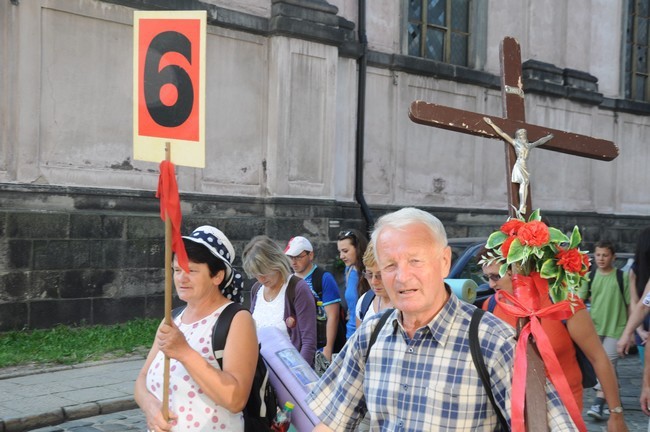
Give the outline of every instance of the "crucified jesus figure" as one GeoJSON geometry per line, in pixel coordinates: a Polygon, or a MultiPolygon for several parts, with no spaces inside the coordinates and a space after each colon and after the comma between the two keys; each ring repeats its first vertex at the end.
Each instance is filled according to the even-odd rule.
{"type": "Polygon", "coordinates": [[[526,205],[529,182],[529,173],[527,169],[527,160],[531,149],[547,142],[553,138],[553,134],[550,134],[532,143],[529,143],[526,129],[517,129],[513,138],[504,132],[487,117],[483,117],[484,121],[494,129],[496,133],[500,135],[503,139],[513,146],[517,158],[512,170],[511,182],[519,184],[519,207],[518,211],[521,215],[526,213],[526,205]]]}

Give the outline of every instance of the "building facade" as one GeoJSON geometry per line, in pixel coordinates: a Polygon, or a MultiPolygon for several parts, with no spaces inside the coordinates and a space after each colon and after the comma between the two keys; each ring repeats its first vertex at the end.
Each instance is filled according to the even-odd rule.
{"type": "Polygon", "coordinates": [[[499,45],[505,36],[515,37],[521,46],[527,119],[530,123],[611,140],[619,146],[620,157],[606,163],[538,149],[530,153],[532,206],[541,208],[556,226],[569,230],[578,223],[587,246],[604,237],[614,240],[622,250],[632,251],[637,233],[650,222],[649,172],[650,153],[644,140],[650,124],[650,87],[647,83],[646,2],[579,0],[502,0],[158,0],[7,0],[0,2],[0,309],[0,329],[46,327],[56,323],[110,323],[138,316],[159,316],[161,311],[163,228],[154,194],[158,183],[158,164],[132,159],[133,11],[144,9],[207,9],[206,168],[176,167],[186,233],[203,222],[219,226],[233,239],[239,253],[249,238],[264,233],[281,242],[298,233],[313,238],[323,264],[336,270],[336,233],[342,228],[370,228],[373,220],[384,212],[404,206],[418,206],[441,216],[450,236],[482,236],[494,230],[507,215],[504,143],[417,125],[407,118],[412,101],[421,100],[501,117],[499,45]]]}

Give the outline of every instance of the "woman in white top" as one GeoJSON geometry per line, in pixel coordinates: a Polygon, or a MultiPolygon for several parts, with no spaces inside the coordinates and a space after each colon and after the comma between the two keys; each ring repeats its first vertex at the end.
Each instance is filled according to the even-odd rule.
{"type": "Polygon", "coordinates": [[[392,303],[383,285],[379,268],[375,258],[373,245],[369,243],[363,257],[363,263],[365,267],[363,274],[370,286],[372,290],[363,294],[357,302],[355,314],[356,318],[357,328],[360,326],[362,321],[366,318],[374,315],[382,311],[393,307],[392,303]],[[367,297],[373,297],[369,305],[367,297]]]}
{"type": "Polygon", "coordinates": [[[245,246],[243,254],[243,268],[249,277],[257,279],[257,283],[251,288],[251,310],[257,329],[268,327],[278,327],[290,340],[293,345],[310,366],[313,366],[316,347],[316,300],[308,284],[300,278],[291,274],[290,261],[278,244],[266,236],[256,236],[245,246]]]}
{"type": "Polygon", "coordinates": [[[161,323],[148,356],[135,384],[135,400],[146,415],[148,431],[210,431],[215,430],[244,431],[243,409],[248,399],[251,388],[259,351],[253,319],[249,313],[242,312],[235,315],[227,337],[223,355],[223,371],[215,358],[211,343],[212,330],[222,310],[233,301],[241,302],[242,276],[231,266],[236,255],[231,243],[221,231],[211,226],[198,227],[189,237],[182,237],[189,262],[182,262],[182,256],[176,255],[173,261],[173,279],[178,297],[188,305],[173,320],[172,325],[161,323]],[[162,411],[164,356],[170,357],[169,400],[169,420],[164,419],[162,411]]]}

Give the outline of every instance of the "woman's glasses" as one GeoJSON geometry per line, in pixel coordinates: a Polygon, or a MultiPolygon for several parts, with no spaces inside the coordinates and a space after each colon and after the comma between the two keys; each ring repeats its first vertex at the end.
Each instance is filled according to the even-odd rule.
{"type": "Polygon", "coordinates": [[[480,277],[487,283],[491,282],[490,281],[494,282],[498,282],[501,278],[502,277],[498,274],[484,274],[480,277]]]}
{"type": "Polygon", "coordinates": [[[378,281],[381,282],[382,278],[381,277],[381,273],[379,272],[374,272],[376,273],[365,271],[363,272],[362,273],[363,277],[369,281],[369,282],[372,281],[373,277],[378,281]]]}

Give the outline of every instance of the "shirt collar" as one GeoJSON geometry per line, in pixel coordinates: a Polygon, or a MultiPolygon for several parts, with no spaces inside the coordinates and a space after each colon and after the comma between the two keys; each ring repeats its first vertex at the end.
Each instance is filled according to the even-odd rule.
{"type": "MultiPolygon", "coordinates": [[[[459,306],[459,300],[451,291],[450,287],[445,282],[445,289],[449,296],[447,301],[442,308],[433,318],[430,322],[426,324],[430,331],[434,339],[444,346],[449,336],[449,331],[456,316],[459,306]]],[[[393,335],[398,326],[402,327],[402,332],[403,330],[401,312],[398,312],[391,317],[393,328],[393,335]]]]}

